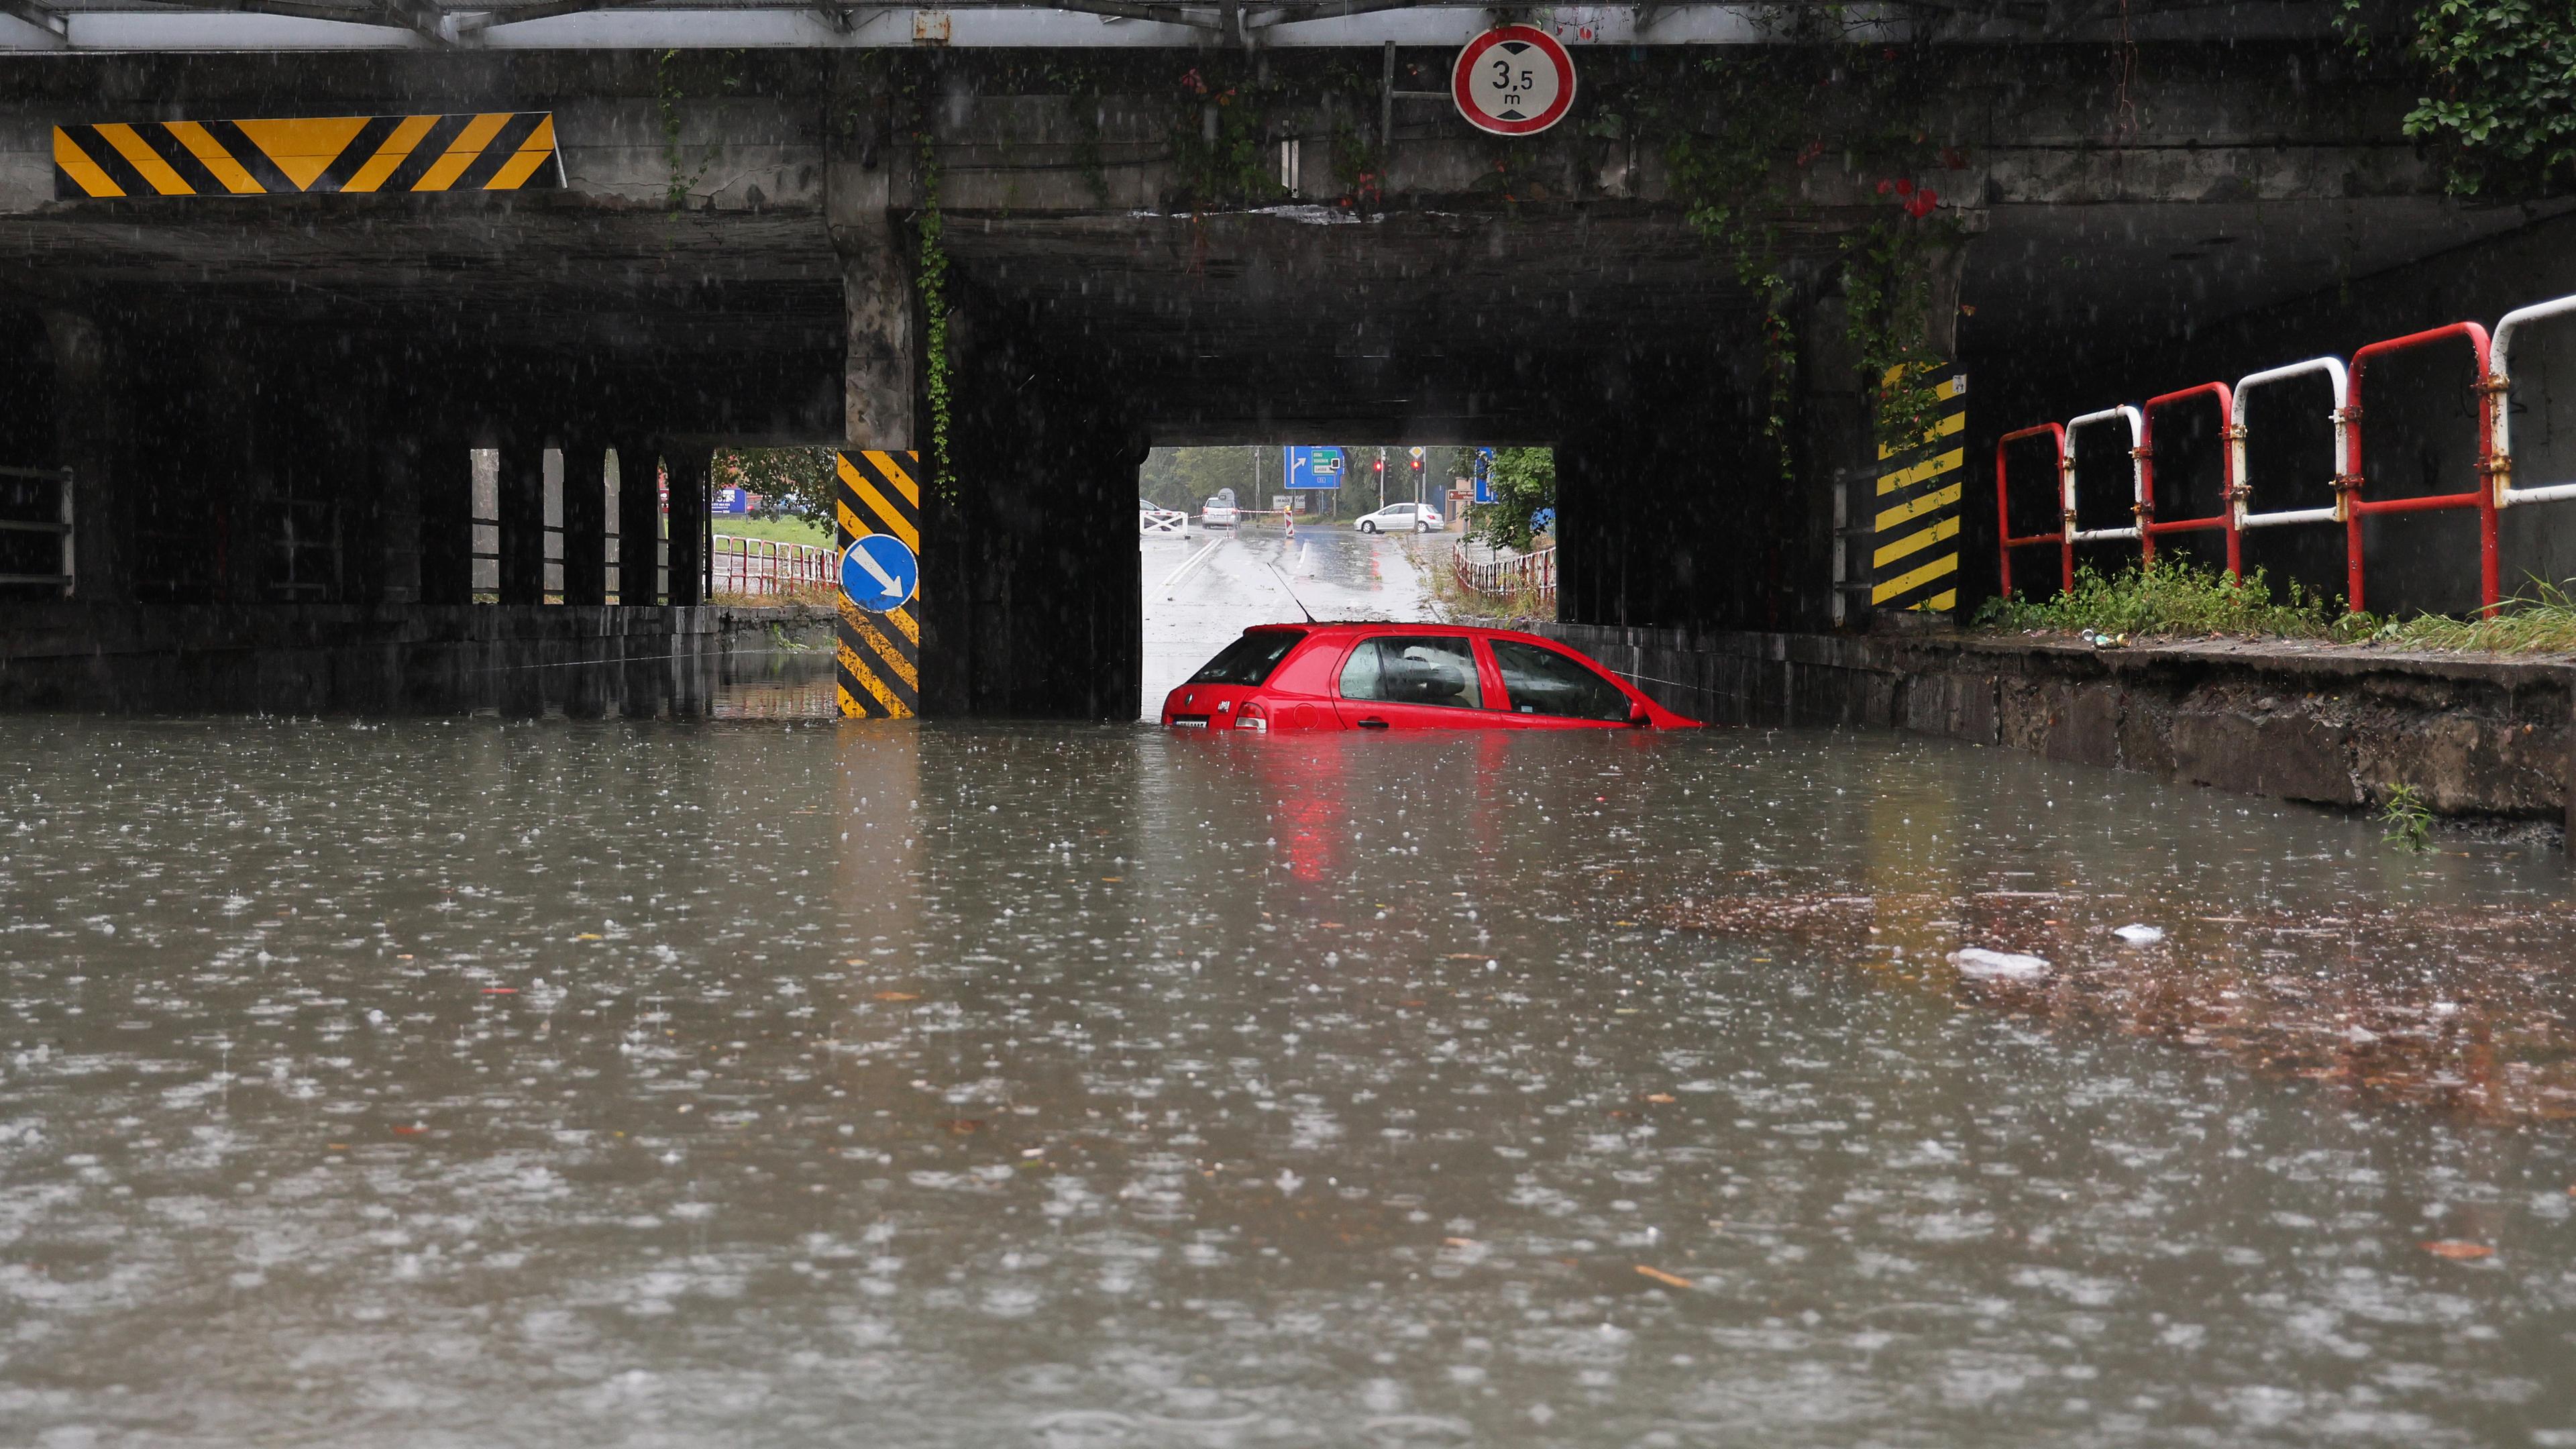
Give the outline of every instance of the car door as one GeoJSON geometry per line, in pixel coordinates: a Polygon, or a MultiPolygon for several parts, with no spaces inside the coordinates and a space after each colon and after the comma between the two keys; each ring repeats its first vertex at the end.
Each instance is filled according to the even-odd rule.
{"type": "Polygon", "coordinates": [[[1487,641],[1503,691],[1502,707],[1512,726],[1520,728],[1621,728],[1630,726],[1636,707],[1625,691],[1580,660],[1534,643],[1493,637],[1487,641]]]}
{"type": "Polygon", "coordinates": [[[1484,705],[1484,689],[1472,643],[1469,636],[1428,630],[1395,630],[1363,637],[1343,660],[1335,685],[1336,708],[1346,729],[1408,731],[1466,727],[1494,722],[1484,705]]]}

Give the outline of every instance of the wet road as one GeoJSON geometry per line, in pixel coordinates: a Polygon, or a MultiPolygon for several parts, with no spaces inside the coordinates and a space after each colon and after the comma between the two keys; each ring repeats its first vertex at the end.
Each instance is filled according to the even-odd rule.
{"type": "Polygon", "coordinates": [[[1150,729],[636,722],[0,720],[0,1441],[36,1444],[1514,1445],[2575,1443],[2576,1143],[2569,889],[2561,863],[2502,847],[2398,857],[2363,822],[1950,743],[1828,735],[1171,738],[1150,729]]]}
{"type": "Polygon", "coordinates": [[[1306,528],[1292,540],[1267,525],[1244,527],[1239,533],[1195,531],[1182,538],[1150,537],[1143,540],[1144,626],[1143,715],[1157,718],[1163,697],[1252,624],[1300,621],[1300,605],[1318,619],[1413,620],[1431,616],[1426,581],[1396,537],[1357,534],[1345,528],[1306,528]]]}

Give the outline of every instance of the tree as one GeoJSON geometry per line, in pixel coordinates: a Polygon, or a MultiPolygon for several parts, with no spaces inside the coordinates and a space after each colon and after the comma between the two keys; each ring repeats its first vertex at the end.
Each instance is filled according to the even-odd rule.
{"type": "Polygon", "coordinates": [[[837,472],[836,449],[816,447],[720,449],[715,453],[712,470],[718,486],[740,487],[762,497],[764,512],[797,514],[827,525],[833,520],[837,472]]]}
{"type": "Polygon", "coordinates": [[[1470,535],[1495,546],[1522,551],[1531,549],[1533,541],[1532,519],[1540,510],[1554,508],[1557,482],[1551,448],[1498,448],[1490,468],[1491,490],[1497,502],[1475,506],[1470,512],[1470,535]]]}

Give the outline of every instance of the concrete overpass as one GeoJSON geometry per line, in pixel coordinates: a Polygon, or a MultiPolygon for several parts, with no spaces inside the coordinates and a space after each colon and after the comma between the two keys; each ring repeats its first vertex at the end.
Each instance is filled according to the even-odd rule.
{"type": "MultiPolygon", "coordinates": [[[[1553,442],[1562,449],[1570,621],[1826,629],[1862,612],[1836,596],[1836,498],[1877,471],[1834,263],[1846,241],[1889,214],[1870,101],[1824,87],[1797,129],[1829,144],[1777,159],[1759,223],[1778,234],[1779,295],[1754,291],[1685,214],[1698,194],[1668,163],[1672,136],[1744,134],[1701,62],[1789,45],[1753,11],[1690,5],[1538,13],[1570,38],[1584,86],[1575,118],[1543,136],[1505,142],[1470,131],[1436,92],[1457,44],[1493,14],[1445,6],[645,7],[242,4],[203,8],[11,1],[0,27],[0,464],[75,470],[79,505],[77,611],[115,611],[126,640],[213,609],[336,619],[470,604],[478,546],[493,557],[502,610],[602,605],[601,537],[649,525],[569,502],[549,526],[546,479],[596,477],[602,451],[671,465],[675,517],[702,508],[706,449],[728,441],[927,446],[919,230],[935,179],[946,254],[954,491],[926,502],[924,699],[947,713],[1131,714],[1138,621],[1127,493],[1148,445],[1295,438],[1553,442]],[[216,122],[385,117],[333,185],[269,185],[216,122]],[[1776,300],[1803,339],[1788,408],[1793,482],[1780,482],[1759,329],[1776,300]],[[521,156],[517,190],[362,188],[363,177],[499,176],[521,156]],[[492,509],[479,520],[468,449],[500,450],[492,509]],[[567,605],[542,605],[555,550],[567,605]],[[405,134],[438,161],[386,157],[405,134]]],[[[1940,250],[1926,339],[1973,378],[1969,456],[2006,426],[2377,336],[2576,286],[2556,207],[2462,205],[2397,127],[2412,90],[2348,59],[2316,6],[2135,7],[2124,44],[2114,15],[2053,5],[1884,11],[1844,39],[1916,66],[1914,150],[1957,238],[1940,250]]],[[[696,603],[696,532],[675,527],[670,556],[654,607],[696,603]]],[[[1992,520],[1969,508],[1963,578],[1989,578],[1992,520]]]]}

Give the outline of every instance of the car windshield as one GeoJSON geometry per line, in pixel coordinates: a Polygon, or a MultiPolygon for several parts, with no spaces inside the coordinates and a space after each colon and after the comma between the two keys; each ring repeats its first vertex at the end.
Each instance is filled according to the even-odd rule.
{"type": "Polygon", "coordinates": [[[1228,646],[1190,678],[1188,683],[1257,686],[1263,684],[1285,656],[1306,635],[1300,630],[1270,629],[1246,633],[1228,646]]]}
{"type": "Polygon", "coordinates": [[[1365,639],[1354,651],[1341,673],[1339,684],[1344,699],[1480,709],[1482,702],[1471,646],[1465,638],[1396,636],[1365,639]]]}
{"type": "Polygon", "coordinates": [[[1554,716],[1623,723],[1630,717],[1631,701],[1616,686],[1573,658],[1530,644],[1497,638],[1490,643],[1513,712],[1554,716]]]}

